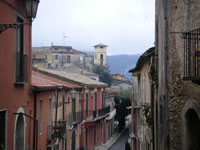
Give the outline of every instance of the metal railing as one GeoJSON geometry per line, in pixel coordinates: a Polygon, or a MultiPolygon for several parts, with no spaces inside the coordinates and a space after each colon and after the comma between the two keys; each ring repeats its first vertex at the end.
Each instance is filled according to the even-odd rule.
{"type": "Polygon", "coordinates": [[[101,117],[109,113],[110,113],[110,106],[106,106],[101,109],[95,110],[88,110],[88,115],[85,116],[85,119],[88,120],[93,120],[98,117],[101,117]]]}
{"type": "Polygon", "coordinates": [[[68,124],[71,126],[78,123],[81,123],[82,121],[83,115],[82,117],[82,112],[74,112],[76,113],[69,114],[67,118],[68,124]]]}
{"type": "Polygon", "coordinates": [[[60,138],[60,139],[65,135],[66,131],[66,122],[62,122],[58,121],[59,122],[56,122],[54,126],[48,126],[48,139],[51,139],[60,138]]]}
{"type": "Polygon", "coordinates": [[[103,108],[98,110],[98,116],[103,116],[109,113],[110,111],[110,106],[107,106],[103,107],[103,108]]]}
{"type": "Polygon", "coordinates": [[[200,80],[200,27],[199,29],[193,30],[189,32],[182,33],[182,37],[184,40],[184,79],[187,80],[200,80]]]}

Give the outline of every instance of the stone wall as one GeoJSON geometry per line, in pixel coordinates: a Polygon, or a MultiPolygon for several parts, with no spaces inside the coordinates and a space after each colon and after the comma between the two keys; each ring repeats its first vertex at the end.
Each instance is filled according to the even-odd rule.
{"type": "Polygon", "coordinates": [[[184,149],[184,128],[185,124],[184,124],[182,116],[182,112],[183,108],[187,101],[194,99],[200,102],[200,86],[195,84],[190,81],[183,81],[184,71],[184,42],[181,34],[173,33],[174,32],[187,32],[195,29],[200,28],[200,18],[199,20],[200,12],[200,0],[180,0],[172,1],[168,0],[168,80],[169,94],[168,92],[169,102],[169,144],[170,150],[180,150],[184,149]]]}

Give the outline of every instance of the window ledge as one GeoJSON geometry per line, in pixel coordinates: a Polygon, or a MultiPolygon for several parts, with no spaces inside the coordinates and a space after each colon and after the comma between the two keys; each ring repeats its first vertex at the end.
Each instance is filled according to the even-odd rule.
{"type": "Polygon", "coordinates": [[[24,82],[15,82],[14,85],[24,85],[26,83],[24,82]]]}

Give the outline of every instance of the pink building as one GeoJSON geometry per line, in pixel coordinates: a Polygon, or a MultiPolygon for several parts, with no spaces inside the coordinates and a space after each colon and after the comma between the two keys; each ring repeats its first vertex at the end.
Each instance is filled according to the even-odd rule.
{"type": "Polygon", "coordinates": [[[22,150],[32,148],[30,137],[30,133],[31,121],[33,120],[30,116],[31,113],[30,108],[30,100],[29,96],[30,92],[31,74],[31,34],[32,26],[31,28],[32,18],[35,18],[37,10],[38,2],[40,1],[34,0],[29,1],[25,0],[7,0],[5,1],[0,1],[0,43],[1,47],[0,54],[0,71],[1,69],[0,78],[0,90],[1,88],[0,97],[1,97],[0,104],[0,149],[15,150],[22,150]],[[33,8],[27,6],[37,6],[33,8]]]}
{"type": "MultiPolygon", "coordinates": [[[[80,102],[80,108],[82,116],[81,128],[80,129],[80,148],[84,148],[89,150],[93,150],[93,149],[101,144],[106,142],[106,120],[105,118],[109,116],[110,110],[110,106],[106,106],[105,103],[105,87],[108,86],[104,83],[91,79],[84,75],[75,73],[67,73],[63,71],[52,70],[48,69],[40,69],[42,68],[38,69],[40,72],[46,72],[46,74],[77,85],[82,87],[80,102]]],[[[79,134],[76,133],[76,136],[79,136],[79,134]]]]}

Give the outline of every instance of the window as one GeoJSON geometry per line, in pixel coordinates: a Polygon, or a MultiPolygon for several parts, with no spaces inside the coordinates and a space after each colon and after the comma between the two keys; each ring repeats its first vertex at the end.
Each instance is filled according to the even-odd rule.
{"type": "Polygon", "coordinates": [[[55,55],[55,60],[57,60],[58,59],[58,55],[55,55]]]}
{"type": "Polygon", "coordinates": [[[43,127],[43,100],[40,100],[40,135],[42,135],[43,127]]]}
{"type": "Polygon", "coordinates": [[[102,66],[103,64],[103,54],[101,54],[100,57],[100,62],[102,66]]]}
{"type": "Polygon", "coordinates": [[[88,150],[88,128],[85,128],[85,146],[86,150],[88,150]]]}
{"type": "Polygon", "coordinates": [[[67,55],[67,63],[70,63],[71,59],[70,61],[70,55],[67,55]]]}
{"type": "Polygon", "coordinates": [[[97,110],[97,92],[95,92],[94,95],[95,96],[94,103],[94,110],[97,110]]]}
{"type": "MultiPolygon", "coordinates": [[[[49,98],[49,107],[48,120],[48,126],[51,126],[52,124],[52,100],[50,96],[49,98]]],[[[48,129],[48,137],[50,140],[51,136],[51,129],[52,128],[48,129]]]]}
{"type": "MultiPolygon", "coordinates": [[[[22,25],[20,28],[16,30],[16,41],[15,58],[15,82],[24,82],[24,28],[22,25]]],[[[24,22],[22,18],[18,17],[17,18],[16,22],[18,23],[22,23],[24,22]]]]}
{"type": "Polygon", "coordinates": [[[100,57],[100,59],[103,59],[103,54],[101,54],[100,57]]]}
{"type": "Polygon", "coordinates": [[[6,149],[6,111],[0,111],[0,149],[6,149]]]}
{"type": "Polygon", "coordinates": [[[94,125],[94,147],[96,144],[96,122],[94,125]]]}
{"type": "Polygon", "coordinates": [[[63,120],[65,120],[65,98],[63,94],[62,105],[63,103],[62,108],[63,106],[62,110],[63,120]]]}
{"type": "Polygon", "coordinates": [[[83,56],[80,56],[80,61],[83,61],[83,56]]]}
{"type": "Polygon", "coordinates": [[[86,93],[86,120],[88,117],[88,93],[86,93]]]}
{"type": "Polygon", "coordinates": [[[72,112],[73,122],[76,122],[76,99],[74,97],[72,100],[72,112]]]}
{"type": "Polygon", "coordinates": [[[101,99],[102,103],[102,109],[104,106],[104,92],[102,92],[101,96],[102,95],[101,97],[102,101],[101,99]]]}
{"type": "Polygon", "coordinates": [[[47,55],[44,55],[44,58],[46,62],[47,60],[47,55]]]}

